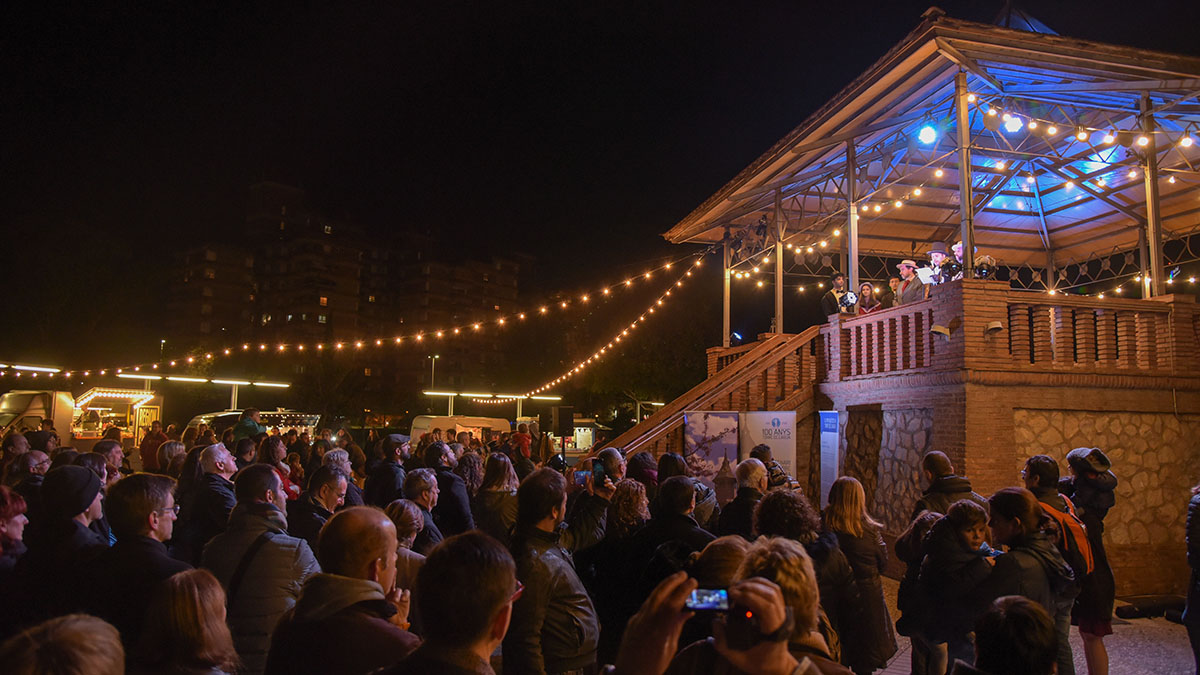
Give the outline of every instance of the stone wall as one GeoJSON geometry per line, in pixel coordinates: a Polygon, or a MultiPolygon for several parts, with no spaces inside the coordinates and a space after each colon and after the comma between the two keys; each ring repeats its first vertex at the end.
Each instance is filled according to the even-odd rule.
{"type": "Polygon", "coordinates": [[[1184,540],[1186,508],[1192,486],[1199,480],[1200,415],[1176,415],[1168,413],[1098,412],[1013,409],[1014,438],[1017,450],[1013,469],[1014,483],[1027,456],[1044,453],[1058,459],[1064,475],[1068,470],[1064,456],[1074,447],[1099,447],[1111,458],[1114,473],[1119,479],[1115,505],[1106,518],[1104,539],[1108,556],[1116,568],[1117,594],[1181,592],[1186,577],[1184,540]],[[1139,575],[1134,561],[1145,558],[1167,574],[1139,575]],[[1164,579],[1152,588],[1145,586],[1150,577],[1164,579]]]}
{"type": "Polygon", "coordinates": [[[842,427],[840,457],[842,466],[839,475],[847,475],[858,479],[863,486],[867,504],[873,504],[877,483],[877,468],[881,460],[882,412],[877,408],[853,409],[838,417],[842,427]]]}
{"type": "Polygon", "coordinates": [[[873,513],[885,526],[887,532],[894,535],[902,532],[908,527],[912,511],[922,492],[920,484],[920,471],[921,461],[925,453],[933,449],[932,444],[934,421],[934,411],[928,408],[885,411],[883,415],[883,434],[878,471],[878,488],[875,495],[873,513]]]}

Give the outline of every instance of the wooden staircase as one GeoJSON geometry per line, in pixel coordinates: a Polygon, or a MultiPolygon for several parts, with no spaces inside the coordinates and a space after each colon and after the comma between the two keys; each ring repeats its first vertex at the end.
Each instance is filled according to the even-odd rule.
{"type": "Polygon", "coordinates": [[[649,451],[656,455],[666,452],[683,453],[685,412],[699,410],[715,411],[798,410],[802,415],[812,413],[814,387],[828,373],[827,354],[820,326],[814,326],[798,334],[770,334],[761,336],[758,342],[732,349],[715,349],[709,351],[709,376],[704,381],[605,445],[623,448],[627,456],[640,451],[649,451]]]}

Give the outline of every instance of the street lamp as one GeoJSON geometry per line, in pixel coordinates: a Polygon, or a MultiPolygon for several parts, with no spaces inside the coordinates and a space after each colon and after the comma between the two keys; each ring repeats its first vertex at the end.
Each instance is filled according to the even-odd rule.
{"type": "Polygon", "coordinates": [[[663,402],[647,401],[641,400],[631,394],[625,393],[626,396],[635,402],[635,425],[641,422],[641,407],[644,405],[655,407],[660,407],[666,404],[663,402]]]}
{"type": "Polygon", "coordinates": [[[431,373],[430,388],[433,388],[435,383],[435,376],[436,360],[440,358],[440,355],[430,355],[426,357],[431,361],[431,373]]]}

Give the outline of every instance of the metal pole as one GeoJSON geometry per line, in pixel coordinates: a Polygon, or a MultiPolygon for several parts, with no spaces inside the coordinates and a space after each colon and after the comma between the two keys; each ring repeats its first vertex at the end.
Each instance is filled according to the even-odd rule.
{"type": "Polygon", "coordinates": [[[783,255],[783,244],[785,221],[783,216],[780,191],[776,189],[775,198],[775,305],[775,334],[782,334],[784,330],[783,325],[784,317],[783,294],[784,278],[783,255]]]}
{"type": "Polygon", "coordinates": [[[522,410],[523,398],[517,398],[516,403],[517,404],[516,415],[518,419],[522,417],[522,410]]]}
{"type": "Polygon", "coordinates": [[[457,396],[448,396],[448,416],[454,416],[454,401],[457,396]]]}
{"type": "Polygon", "coordinates": [[[640,415],[641,407],[641,400],[635,400],[635,404],[636,408],[635,417],[636,419],[635,424],[640,423],[641,419],[641,413],[640,415]]]}
{"type": "Polygon", "coordinates": [[[431,361],[431,374],[430,389],[433,389],[435,385],[435,373],[436,361],[438,356],[434,355],[430,355],[429,357],[431,361]]]}
{"type": "Polygon", "coordinates": [[[967,76],[966,71],[959,71],[955,78],[957,139],[958,143],[958,168],[960,187],[960,237],[963,249],[963,257],[962,270],[964,278],[969,279],[974,277],[973,263],[974,259],[973,221],[974,215],[972,192],[973,175],[970,144],[971,139],[967,76]]]}
{"type": "Polygon", "coordinates": [[[238,408],[238,386],[239,385],[235,384],[231,386],[231,390],[230,409],[233,410],[238,408]]]}
{"type": "Polygon", "coordinates": [[[1143,276],[1143,283],[1146,289],[1146,297],[1161,295],[1165,292],[1165,281],[1163,269],[1162,242],[1162,226],[1159,199],[1157,149],[1154,118],[1150,111],[1151,103],[1148,94],[1144,94],[1141,100],[1142,117],[1141,122],[1144,134],[1150,139],[1148,145],[1144,147],[1145,157],[1144,177],[1146,200],[1146,229],[1149,281],[1143,276]]]}
{"type": "Polygon", "coordinates": [[[722,347],[729,348],[731,335],[731,320],[730,316],[731,308],[731,256],[729,231],[726,226],[723,247],[723,266],[724,270],[723,289],[723,328],[722,347]]]}
{"type": "Polygon", "coordinates": [[[857,294],[860,286],[858,217],[856,149],[853,140],[847,140],[846,145],[846,155],[845,188],[848,213],[847,232],[849,252],[848,259],[848,288],[857,294]]]}

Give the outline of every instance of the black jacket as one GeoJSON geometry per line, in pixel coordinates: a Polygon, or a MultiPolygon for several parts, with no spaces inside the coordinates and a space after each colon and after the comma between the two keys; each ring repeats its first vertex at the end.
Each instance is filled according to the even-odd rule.
{"type": "Polygon", "coordinates": [[[20,480],[13,488],[18,493],[23,497],[26,503],[26,515],[31,525],[35,527],[45,518],[41,491],[44,480],[44,474],[29,474],[20,480]]]}
{"type": "Polygon", "coordinates": [[[658,547],[668,542],[676,541],[681,542],[692,551],[700,551],[715,538],[711,533],[699,526],[693,516],[678,514],[662,514],[651,519],[634,537],[634,554],[640,562],[644,563],[649,561],[658,547]]]}
{"type": "Polygon", "coordinates": [[[317,501],[311,493],[306,492],[299,499],[287,502],[287,530],[289,535],[305,540],[312,551],[316,552],[319,531],[333,514],[317,501]]]}
{"type": "Polygon", "coordinates": [[[836,533],[839,545],[852,569],[859,596],[860,612],[852,626],[844,628],[841,632],[843,662],[857,672],[884,668],[897,650],[894,628],[884,597],[880,575],[887,565],[887,550],[880,531],[867,531],[861,536],[855,536],[845,533],[836,533]]]}
{"type": "Polygon", "coordinates": [[[952,504],[960,500],[966,499],[977,503],[986,510],[988,506],[987,501],[981,496],[973,491],[969,480],[964,477],[949,475],[934,479],[929,488],[925,490],[922,497],[917,501],[910,520],[915,519],[920,512],[926,510],[945,515],[952,504]]]}
{"type": "Polygon", "coordinates": [[[821,607],[825,612],[833,628],[840,633],[861,613],[861,602],[853,571],[845,555],[840,548],[835,534],[823,531],[812,541],[803,544],[812,561],[817,580],[821,607]]]}
{"type": "Polygon", "coordinates": [[[1061,479],[1058,486],[1059,492],[1071,499],[1081,520],[1086,528],[1087,537],[1092,550],[1094,566],[1094,571],[1080,581],[1080,592],[1073,610],[1073,616],[1077,624],[1082,619],[1111,619],[1115,598],[1115,579],[1106,552],[1103,540],[1104,520],[1108,512],[1115,504],[1115,489],[1118,483],[1117,478],[1109,471],[1094,476],[1069,476],[1061,479]]]}
{"type": "Polygon", "coordinates": [[[368,476],[363,493],[363,500],[367,504],[384,508],[394,500],[403,498],[403,485],[406,475],[404,468],[394,461],[383,461],[368,476]]]}
{"type": "Polygon", "coordinates": [[[1077,592],[1074,574],[1047,536],[1041,532],[1036,532],[1010,547],[1008,552],[996,558],[996,562],[990,574],[977,590],[978,601],[985,608],[997,598],[1008,595],[1022,595],[1042,605],[1051,616],[1055,616],[1058,601],[1077,592]]]}
{"type": "Polygon", "coordinates": [[[194,566],[199,564],[204,545],[218,534],[225,531],[230,513],[236,504],[234,485],[231,481],[217,474],[205,473],[190,493],[187,502],[182,505],[172,544],[175,557],[194,566]]]}
{"type": "Polygon", "coordinates": [[[434,519],[440,531],[446,536],[451,536],[474,529],[475,525],[470,506],[470,502],[465,483],[462,478],[456,475],[449,467],[441,466],[435,468],[439,490],[438,501],[432,510],[434,519]]]}
{"type": "Polygon", "coordinates": [[[477,528],[501,542],[507,547],[511,541],[511,531],[516,522],[517,510],[517,500],[515,491],[492,490],[480,490],[472,501],[472,513],[477,528]]]}
{"type": "Polygon", "coordinates": [[[728,503],[721,512],[719,519],[718,536],[739,535],[749,541],[754,541],[753,528],[753,515],[758,503],[764,495],[754,487],[739,487],[736,494],[735,498],[728,503]]]}
{"type": "Polygon", "coordinates": [[[434,547],[443,540],[444,536],[438,527],[431,512],[421,505],[418,505],[421,511],[424,522],[422,531],[418,533],[413,543],[412,550],[422,555],[427,556],[434,547]]]}
{"type": "Polygon", "coordinates": [[[114,546],[102,552],[85,575],[90,582],[86,602],[90,613],[106,620],[119,630],[124,645],[128,647],[136,645],[150,600],[162,581],[179,572],[192,569],[191,565],[170,557],[164,544],[147,536],[121,537],[114,546]]]}
{"type": "Polygon", "coordinates": [[[1195,494],[1189,501],[1186,520],[1186,537],[1187,559],[1191,572],[1187,593],[1187,602],[1184,614],[1184,623],[1190,626],[1200,624],[1200,494],[1195,494]]]}
{"type": "Polygon", "coordinates": [[[965,637],[973,628],[981,609],[972,602],[976,590],[990,575],[992,567],[979,552],[967,550],[960,534],[948,518],[943,517],[936,522],[925,539],[925,555],[920,567],[919,581],[921,589],[932,605],[924,631],[934,643],[965,637]]]}
{"type": "Polygon", "coordinates": [[[60,518],[31,531],[28,553],[22,557],[17,565],[15,576],[21,586],[18,590],[29,595],[27,608],[31,611],[30,617],[40,620],[83,610],[81,595],[86,589],[81,583],[80,571],[87,568],[104,551],[108,549],[108,542],[78,521],[60,518]]]}
{"type": "Polygon", "coordinates": [[[343,503],[337,510],[348,508],[355,506],[362,506],[366,504],[364,497],[363,489],[357,486],[352,477],[348,480],[347,489],[343,503]]]}
{"type": "Polygon", "coordinates": [[[518,578],[526,588],[513,607],[510,628],[504,640],[504,673],[516,675],[537,675],[586,668],[596,663],[599,629],[596,610],[574,567],[573,553],[599,541],[604,535],[606,516],[606,500],[589,500],[575,514],[571,524],[551,533],[534,528],[527,528],[517,533],[514,549],[518,578]]]}

